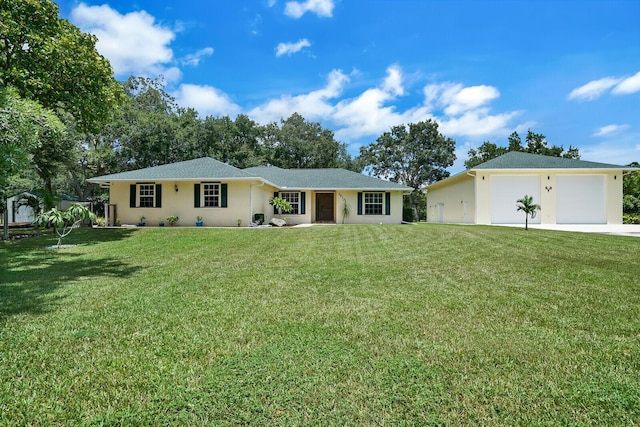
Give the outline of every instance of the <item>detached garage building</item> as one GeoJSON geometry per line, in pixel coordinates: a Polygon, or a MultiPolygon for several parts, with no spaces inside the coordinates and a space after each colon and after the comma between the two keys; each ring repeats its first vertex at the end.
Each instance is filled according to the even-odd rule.
{"type": "Polygon", "coordinates": [[[524,214],[516,209],[516,200],[528,195],[533,197],[533,201],[541,206],[541,212],[529,223],[556,224],[622,224],[623,171],[634,169],[622,166],[518,152],[510,152],[427,187],[428,222],[492,224],[524,224],[524,214]]]}

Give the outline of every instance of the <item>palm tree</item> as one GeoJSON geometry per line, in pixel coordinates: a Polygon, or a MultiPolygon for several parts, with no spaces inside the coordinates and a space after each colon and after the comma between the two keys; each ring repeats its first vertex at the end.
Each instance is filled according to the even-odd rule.
{"type": "Polygon", "coordinates": [[[522,198],[517,200],[517,211],[525,211],[525,230],[528,230],[528,221],[530,215],[532,219],[534,219],[538,210],[541,210],[541,206],[533,203],[533,197],[526,195],[522,198]]]}

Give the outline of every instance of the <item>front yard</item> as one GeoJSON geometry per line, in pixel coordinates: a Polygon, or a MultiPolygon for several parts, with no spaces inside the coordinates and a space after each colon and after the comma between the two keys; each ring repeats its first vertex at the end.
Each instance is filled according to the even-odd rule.
{"type": "Polygon", "coordinates": [[[640,238],[493,227],[422,225],[412,226],[325,226],[279,229],[217,229],[171,228],[76,230],[64,242],[78,245],[67,249],[44,249],[56,242],[52,235],[0,243],[0,425],[575,425],[637,425],[640,421],[640,238]]]}

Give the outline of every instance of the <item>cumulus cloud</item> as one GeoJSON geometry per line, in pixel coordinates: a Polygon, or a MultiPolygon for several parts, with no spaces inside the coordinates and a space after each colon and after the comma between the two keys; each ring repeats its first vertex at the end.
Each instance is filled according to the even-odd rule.
{"type": "Polygon", "coordinates": [[[329,101],[341,95],[345,84],[350,81],[349,77],[340,70],[333,70],[329,75],[327,79],[327,83],[324,88],[304,94],[294,96],[288,95],[284,95],[279,98],[271,100],[253,109],[249,112],[249,116],[260,123],[267,123],[280,120],[282,118],[287,118],[296,111],[308,120],[318,120],[330,118],[334,112],[334,107],[329,101]]]}
{"type": "Polygon", "coordinates": [[[607,125],[600,128],[592,135],[598,137],[599,137],[611,135],[624,130],[628,128],[629,126],[625,124],[621,125],[611,124],[612,125],[607,125]]]}
{"type": "Polygon", "coordinates": [[[623,79],[612,91],[612,93],[617,94],[630,94],[640,92],[640,71],[634,75],[630,77],[623,79]]]}
{"type": "Polygon", "coordinates": [[[314,13],[320,17],[332,17],[332,13],[334,6],[334,0],[307,0],[302,2],[292,1],[287,2],[285,8],[285,15],[297,19],[303,16],[306,12],[310,12],[314,13]]]}
{"type": "Polygon", "coordinates": [[[206,47],[192,54],[186,55],[182,62],[185,65],[194,66],[198,66],[200,62],[204,57],[212,55],[214,51],[214,49],[210,47],[206,47]]]}
{"type": "Polygon", "coordinates": [[[312,46],[306,38],[304,38],[295,43],[279,43],[276,49],[276,57],[279,57],[283,55],[291,55],[300,51],[304,48],[312,46]]]}
{"type": "Polygon", "coordinates": [[[88,6],[82,2],[71,12],[71,21],[84,31],[98,36],[97,50],[111,62],[115,74],[122,76],[131,74],[138,75],[158,75],[163,74],[167,80],[179,78],[181,74],[177,69],[168,66],[173,60],[173,52],[169,45],[175,38],[174,31],[155,22],[155,18],[144,11],[134,12],[123,15],[106,5],[96,6],[88,6]]]}
{"type": "Polygon", "coordinates": [[[173,94],[177,104],[183,107],[188,107],[193,108],[203,116],[215,116],[228,115],[232,118],[241,112],[241,108],[231,100],[229,96],[223,92],[211,86],[204,85],[182,84],[173,94]]]}

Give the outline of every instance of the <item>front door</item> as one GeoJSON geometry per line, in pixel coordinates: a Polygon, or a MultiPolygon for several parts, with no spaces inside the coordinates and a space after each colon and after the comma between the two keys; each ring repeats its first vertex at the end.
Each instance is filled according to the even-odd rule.
{"type": "Polygon", "coordinates": [[[316,193],[316,222],[335,222],[334,213],[334,193],[316,193]]]}

